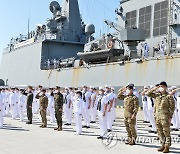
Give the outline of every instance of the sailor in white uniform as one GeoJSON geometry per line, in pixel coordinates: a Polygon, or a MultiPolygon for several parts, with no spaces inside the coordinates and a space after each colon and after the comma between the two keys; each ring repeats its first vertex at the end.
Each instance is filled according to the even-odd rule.
{"type": "MultiPolygon", "coordinates": [[[[180,129],[180,93],[178,93],[177,98],[177,112],[178,116],[177,123],[177,128],[180,129]]],[[[180,137],[180,136],[179,135],[179,137],[180,137]]]]}
{"type": "Polygon", "coordinates": [[[3,97],[1,91],[3,89],[0,89],[0,128],[3,128],[3,97]]]}
{"type": "Polygon", "coordinates": [[[175,109],[172,119],[172,121],[171,121],[173,125],[173,130],[178,131],[180,127],[180,122],[179,124],[180,121],[179,120],[180,118],[178,114],[178,95],[179,95],[177,91],[180,90],[180,89],[175,86],[172,86],[169,90],[169,95],[170,93],[173,97],[175,102],[175,109]]]}
{"type": "Polygon", "coordinates": [[[9,96],[9,100],[11,111],[12,119],[16,119],[17,118],[16,107],[17,98],[15,92],[15,88],[11,88],[11,91],[9,96]]]}
{"type": "Polygon", "coordinates": [[[3,116],[5,116],[5,106],[6,100],[5,101],[6,97],[5,89],[3,87],[1,92],[2,98],[2,106],[3,104],[2,109],[3,116]]]}
{"type": "Polygon", "coordinates": [[[5,94],[5,109],[6,109],[5,113],[7,116],[10,112],[10,106],[9,99],[10,93],[10,89],[6,89],[5,94]]]}
{"type": "Polygon", "coordinates": [[[91,94],[91,105],[90,109],[91,113],[90,111],[91,122],[89,123],[96,123],[97,109],[97,96],[96,89],[95,88],[91,86],[90,88],[91,94]]]}
{"type": "Polygon", "coordinates": [[[65,125],[69,126],[67,125],[71,125],[72,119],[72,92],[70,95],[69,88],[67,87],[65,87],[65,90],[63,94],[64,98],[64,103],[63,107],[66,120],[67,120],[65,124],[65,125]]]}
{"type": "Polygon", "coordinates": [[[15,107],[16,119],[19,115],[18,104],[19,93],[19,89],[17,88],[15,88],[15,100],[16,104],[15,102],[15,107]]]}
{"type": "MultiPolygon", "coordinates": [[[[153,98],[147,97],[148,109],[148,116],[150,123],[152,127],[150,131],[148,132],[151,133],[156,133],[157,132],[156,123],[155,125],[154,111],[154,102],[155,100],[153,98]]],[[[151,88],[153,87],[152,85],[151,88]]],[[[156,86],[158,86],[157,84],[156,86]]]]}
{"type": "Polygon", "coordinates": [[[18,109],[19,111],[20,121],[24,121],[24,110],[26,98],[25,95],[23,95],[24,90],[22,89],[20,89],[20,92],[18,100],[18,109]]]}
{"type": "Polygon", "coordinates": [[[149,54],[149,47],[147,43],[145,43],[144,46],[144,58],[148,58],[149,54]]]}
{"type": "Polygon", "coordinates": [[[111,89],[112,94],[113,92],[113,99],[112,112],[112,125],[115,120],[116,118],[116,109],[115,111],[117,104],[117,93],[116,95],[115,90],[112,86],[111,89]]]}
{"type": "Polygon", "coordinates": [[[48,109],[50,116],[50,122],[53,123],[55,122],[55,115],[54,102],[54,94],[52,90],[52,89],[49,90],[48,99],[48,109]]]}
{"type": "Polygon", "coordinates": [[[76,134],[79,135],[81,134],[82,130],[82,110],[83,106],[82,93],[81,91],[77,91],[75,95],[76,95],[73,103],[73,109],[75,117],[76,130],[76,134]]]}
{"type": "Polygon", "coordinates": [[[82,92],[83,106],[83,112],[82,113],[84,120],[85,126],[84,124],[83,128],[90,128],[90,116],[89,112],[91,104],[91,95],[90,90],[89,92],[87,86],[84,86],[82,92]]]}
{"type": "Polygon", "coordinates": [[[147,96],[145,94],[149,89],[151,87],[145,86],[143,86],[145,87],[138,92],[142,95],[142,99],[143,109],[144,119],[143,123],[149,123],[149,119],[148,108],[148,103],[147,96]]]}
{"type": "Polygon", "coordinates": [[[100,136],[96,138],[98,139],[102,139],[107,137],[107,111],[108,101],[106,95],[104,93],[104,89],[103,87],[99,87],[99,91],[98,102],[97,108],[99,120],[100,130],[100,136]]]}
{"type": "Polygon", "coordinates": [[[105,88],[105,94],[107,98],[105,99],[108,101],[107,110],[107,126],[108,132],[112,131],[112,126],[113,116],[112,109],[113,103],[114,95],[111,91],[110,86],[106,85],[105,88]]]}
{"type": "Polygon", "coordinates": [[[165,55],[165,51],[166,47],[165,43],[162,39],[160,45],[160,55],[163,56],[165,55]]]}

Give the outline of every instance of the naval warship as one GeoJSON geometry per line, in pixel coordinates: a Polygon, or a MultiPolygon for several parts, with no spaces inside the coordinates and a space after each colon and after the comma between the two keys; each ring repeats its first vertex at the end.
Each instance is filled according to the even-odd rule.
{"type": "Polygon", "coordinates": [[[107,18],[104,22],[114,31],[103,35],[98,38],[94,38],[95,28],[94,24],[85,24],[81,18],[78,4],[78,0],[63,0],[61,5],[55,1],[51,2],[49,8],[52,13],[52,17],[46,21],[46,24],[38,25],[35,31],[29,32],[27,36],[19,36],[10,40],[8,47],[4,49],[0,69],[0,84],[9,86],[24,85],[29,85],[36,86],[40,84],[46,87],[50,87],[56,85],[77,87],[85,85],[90,86],[95,86],[110,85],[115,87],[116,89],[129,83],[134,83],[137,88],[147,85],[154,85],[159,82],[165,80],[170,85],[180,86],[180,82],[179,78],[180,74],[180,53],[180,0],[153,0],[149,1],[139,0],[121,0],[115,9],[114,16],[118,19],[116,23],[107,18]],[[161,55],[158,45],[161,41],[165,42],[166,47],[165,54],[161,55]],[[144,58],[142,45],[147,43],[149,47],[148,57],[144,58]]]}

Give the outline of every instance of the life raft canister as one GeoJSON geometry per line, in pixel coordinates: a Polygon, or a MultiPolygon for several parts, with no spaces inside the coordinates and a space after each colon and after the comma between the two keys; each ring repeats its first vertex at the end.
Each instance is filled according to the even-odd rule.
{"type": "Polygon", "coordinates": [[[110,49],[114,47],[114,42],[112,41],[110,41],[107,45],[108,48],[110,49]]]}

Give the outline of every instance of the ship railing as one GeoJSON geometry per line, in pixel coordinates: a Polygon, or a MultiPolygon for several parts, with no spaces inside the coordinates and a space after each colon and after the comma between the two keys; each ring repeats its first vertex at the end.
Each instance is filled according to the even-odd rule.
{"type": "Polygon", "coordinates": [[[44,37],[44,39],[56,40],[56,34],[46,33],[44,37]]]}

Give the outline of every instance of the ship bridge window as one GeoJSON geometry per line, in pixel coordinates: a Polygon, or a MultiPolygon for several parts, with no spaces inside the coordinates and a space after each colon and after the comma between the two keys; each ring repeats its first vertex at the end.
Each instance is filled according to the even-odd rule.
{"type": "Polygon", "coordinates": [[[162,35],[167,34],[168,20],[168,0],[158,3],[157,2],[154,6],[154,22],[153,26],[154,24],[153,31],[153,36],[158,36],[162,35]]]}
{"type": "Polygon", "coordinates": [[[134,11],[128,12],[126,14],[126,22],[125,27],[128,28],[132,28],[136,26],[136,22],[137,12],[135,9],[134,11]]]}
{"type": "Polygon", "coordinates": [[[150,6],[146,6],[148,7],[141,8],[139,11],[139,27],[140,29],[144,29],[146,32],[146,37],[150,37],[151,29],[151,13],[152,7],[150,6]]]}

